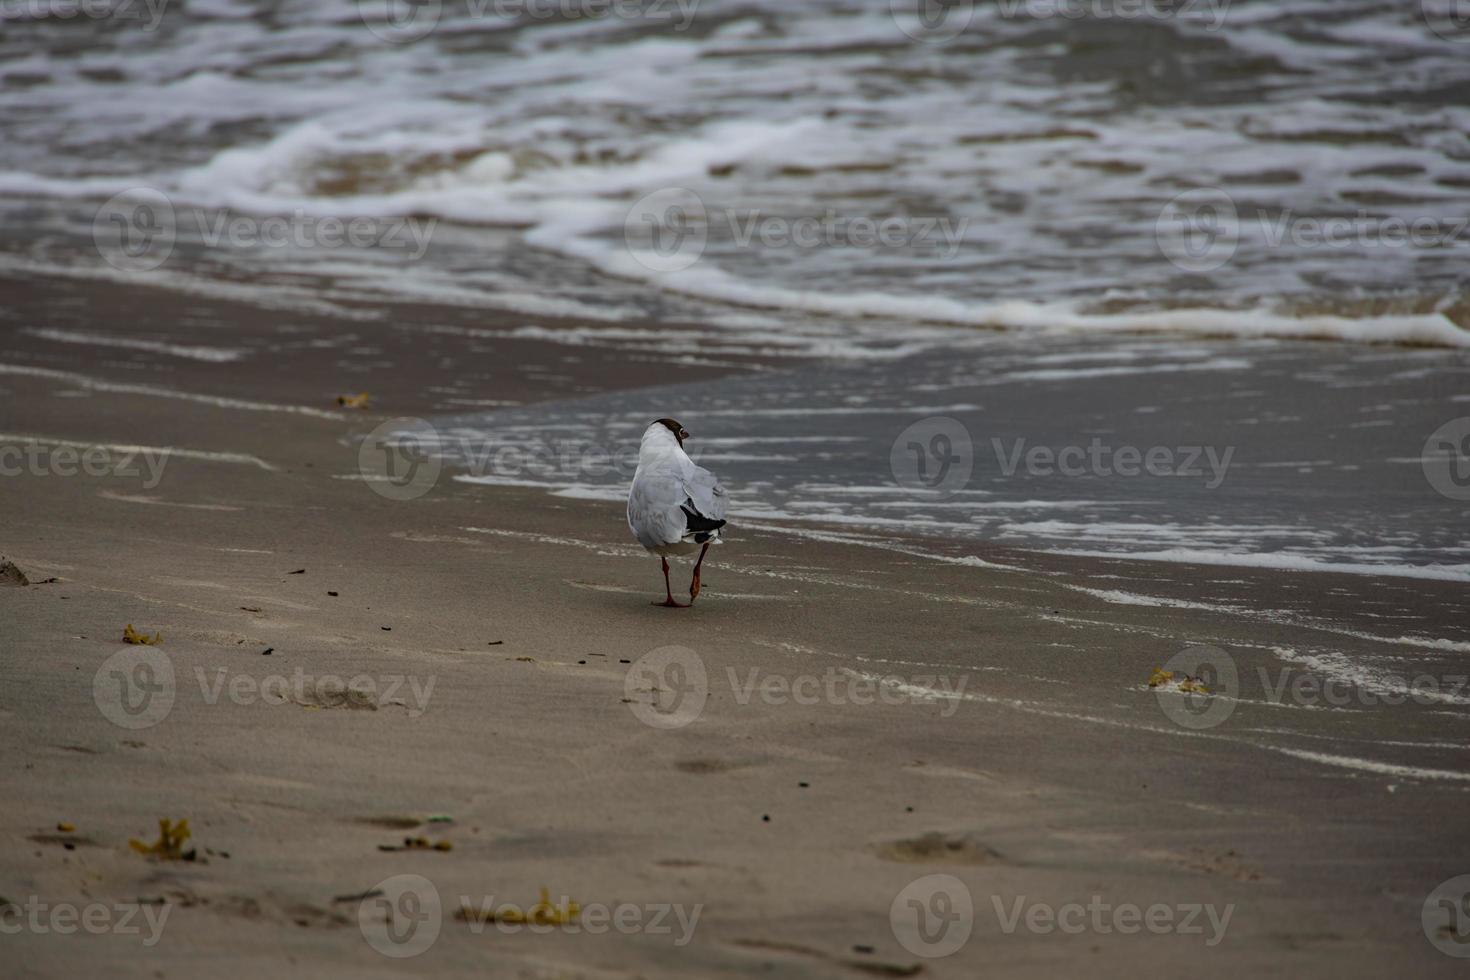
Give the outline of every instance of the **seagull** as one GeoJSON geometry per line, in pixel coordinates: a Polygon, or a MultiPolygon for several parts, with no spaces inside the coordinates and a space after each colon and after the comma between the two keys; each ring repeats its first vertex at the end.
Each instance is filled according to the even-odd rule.
{"type": "Polygon", "coordinates": [[[661,557],[667,600],[652,604],[676,609],[692,604],[700,592],[700,569],[708,546],[720,542],[727,505],[726,491],[710,472],[695,464],[682,448],[690,433],[673,418],[661,418],[650,424],[642,435],[638,463],[629,493],[627,514],[630,531],[647,550],[661,557]],[[694,567],[690,590],[691,604],[674,601],[669,583],[668,555],[688,555],[698,549],[699,557],[694,567]]]}

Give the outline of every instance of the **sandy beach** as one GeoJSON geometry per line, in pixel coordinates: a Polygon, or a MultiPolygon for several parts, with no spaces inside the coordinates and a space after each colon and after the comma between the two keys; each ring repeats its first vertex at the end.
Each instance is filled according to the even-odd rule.
{"type": "MultiPolygon", "coordinates": [[[[635,545],[618,504],[444,478],[411,501],[376,494],[359,467],[360,437],[384,419],[430,413],[441,364],[455,362],[479,397],[523,404],[645,387],[673,363],[643,353],[569,358],[564,344],[462,333],[469,312],[402,305],[368,343],[350,321],[119,284],[41,279],[5,282],[0,407],[5,446],[42,447],[0,482],[1,552],[31,583],[0,588],[4,815],[0,881],[8,976],[395,976],[411,969],[447,976],[581,977],[816,976],[1458,975],[1454,936],[1427,934],[1426,905],[1438,885],[1470,871],[1463,731],[1466,598],[1460,582],[1163,564],[970,545],[950,549],[850,540],[835,528],[733,529],[705,569],[705,591],[691,610],[658,609],[658,563],[635,545]],[[1342,706],[1291,685],[1334,675],[1283,651],[1327,645],[1346,658],[1387,645],[1438,686],[1423,698],[1362,680],[1342,706]],[[1183,649],[1225,650],[1241,678],[1234,698],[1196,697],[1149,679],[1183,649]],[[114,344],[139,328],[177,347],[250,344],[261,356],[222,362],[114,344]],[[546,888],[556,909],[581,908],[573,926],[484,920],[507,902],[526,911],[546,888]],[[136,853],[128,840],[155,841],[159,819],[188,820],[190,861],[136,853]],[[42,325],[94,335],[71,343],[26,331],[42,325]],[[162,641],[124,644],[126,624],[162,641]],[[359,391],[372,396],[366,409],[336,404],[359,391]]],[[[682,381],[738,376],[742,364],[680,365],[682,381]]],[[[571,323],[516,316],[552,332],[571,323]]]]}

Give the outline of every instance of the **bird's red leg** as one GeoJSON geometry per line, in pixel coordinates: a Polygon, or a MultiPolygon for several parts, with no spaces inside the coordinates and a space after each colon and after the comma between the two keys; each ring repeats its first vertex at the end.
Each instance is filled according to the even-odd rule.
{"type": "Polygon", "coordinates": [[[666,557],[661,558],[663,572],[666,585],[666,601],[662,603],[655,601],[651,604],[658,606],[677,608],[684,608],[687,604],[678,603],[673,599],[669,579],[669,566],[666,557]]]}
{"type": "Polygon", "coordinates": [[[703,560],[709,546],[707,541],[701,549],[700,555],[693,570],[693,574],[690,587],[691,603],[696,599],[701,590],[700,573],[703,560]]]}

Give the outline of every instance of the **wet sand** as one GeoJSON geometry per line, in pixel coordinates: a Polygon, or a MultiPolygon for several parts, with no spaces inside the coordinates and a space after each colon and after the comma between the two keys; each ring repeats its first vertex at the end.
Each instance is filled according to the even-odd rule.
{"type": "MultiPolygon", "coordinates": [[[[160,478],[29,473],[0,480],[4,554],[38,584],[0,588],[5,676],[0,718],[7,746],[0,895],[12,902],[168,908],[155,945],[134,934],[62,935],[30,927],[4,939],[20,976],[391,975],[410,969],[476,976],[933,976],[1097,974],[1448,976],[1462,967],[1425,938],[1420,912],[1432,888],[1470,869],[1463,705],[1450,700],[1337,707],[1269,702],[1288,650],[1392,655],[1447,685],[1463,661],[1463,586],[1425,580],[1403,594],[1409,623],[1378,621],[1353,596],[1405,585],[1357,576],[1195,568],[1033,554],[984,544],[938,561],[913,548],[738,527],[706,567],[705,592],[692,610],[657,610],[658,564],[634,546],[618,506],[444,480],[416,501],[387,500],[360,480],[354,438],[385,417],[441,411],[447,364],[472,397],[528,402],[653,384],[669,365],[644,354],[571,360],[558,344],[399,328],[465,325],[470,312],[401,307],[391,329],[114,285],[6,282],[0,365],[0,431],[86,445],[176,447],[160,478]],[[360,896],[401,874],[428,878],[445,908],[436,942],[403,963],[380,953],[359,925],[360,896]],[[1229,651],[1243,678],[1228,719],[1208,729],[1181,724],[1180,703],[1147,688],[1152,670],[1194,643],[1229,651]],[[584,905],[626,909],[630,930],[515,932],[456,920],[460,896],[529,905],[543,886],[584,905]],[[891,921],[914,895],[936,916],[934,873],[957,877],[974,903],[969,941],[945,958],[891,921]],[[143,727],[107,696],[118,654],[165,660],[175,679],[169,711],[143,727]],[[29,325],[254,350],[227,364],[21,333],[29,325]],[[628,673],[668,645],[692,650],[708,679],[702,710],[682,727],[688,672],[628,673]],[[131,852],[128,838],[154,838],[159,817],[189,819],[199,861],[156,861],[131,852]],[[371,694],[347,698],[298,676],[370,679],[371,694]],[[1151,931],[1117,910],[1155,906],[1186,927],[1151,931]],[[1232,579],[1232,603],[1201,603],[1191,581],[1232,579]],[[1046,913],[1090,907],[1080,933],[1049,927],[1046,913]],[[163,636],[156,649],[121,644],[126,623],[163,636]],[[406,836],[450,841],[451,850],[398,849],[406,836]],[[336,395],[371,393],[366,411],[338,408],[336,395]],[[866,676],[896,676],[882,698],[866,676]],[[1441,645],[1385,644],[1403,633],[1441,645]]],[[[731,374],[739,365],[684,365],[684,380],[731,374]]]]}

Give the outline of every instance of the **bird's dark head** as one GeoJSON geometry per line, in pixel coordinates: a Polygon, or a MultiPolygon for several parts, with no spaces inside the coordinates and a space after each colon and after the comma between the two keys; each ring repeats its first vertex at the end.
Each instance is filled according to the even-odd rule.
{"type": "Polygon", "coordinates": [[[662,418],[655,421],[652,425],[662,425],[671,431],[682,447],[685,439],[689,438],[690,434],[677,420],[670,418],[662,418]]]}

